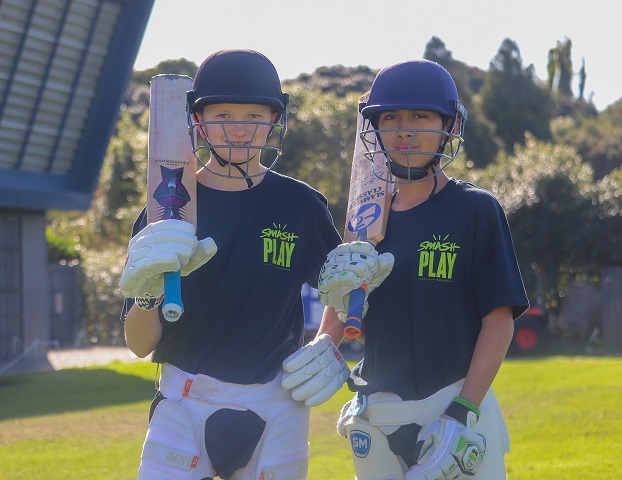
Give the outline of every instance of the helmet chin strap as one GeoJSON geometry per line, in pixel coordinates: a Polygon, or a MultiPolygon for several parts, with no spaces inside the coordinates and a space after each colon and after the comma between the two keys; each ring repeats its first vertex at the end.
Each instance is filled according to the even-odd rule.
{"type": "Polygon", "coordinates": [[[432,178],[434,182],[433,188],[428,198],[429,200],[435,195],[438,182],[435,167],[440,161],[440,156],[435,156],[435,158],[423,167],[405,167],[388,160],[390,170],[393,175],[404,180],[421,180],[428,176],[432,178]],[[429,174],[428,169],[431,169],[431,175],[429,174]]]}
{"type": "MultiPolygon", "coordinates": [[[[242,176],[246,181],[249,189],[254,185],[252,179],[248,176],[246,172],[240,165],[248,163],[247,162],[239,163],[235,163],[230,161],[228,162],[221,157],[213,148],[210,148],[210,152],[216,159],[218,163],[221,167],[225,167],[228,163],[234,167],[239,171],[242,176]]],[[[249,161],[252,160],[254,156],[249,159],[249,161]]]]}
{"type": "Polygon", "coordinates": [[[393,175],[401,179],[415,181],[424,179],[425,177],[429,175],[428,169],[438,164],[440,160],[440,156],[435,156],[429,163],[422,167],[408,167],[400,165],[390,160],[388,160],[390,170],[393,175]]]}

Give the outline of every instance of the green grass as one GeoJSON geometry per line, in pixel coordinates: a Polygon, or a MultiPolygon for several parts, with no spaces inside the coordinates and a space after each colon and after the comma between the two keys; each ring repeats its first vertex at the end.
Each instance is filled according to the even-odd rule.
{"type": "Polygon", "coordinates": [[[507,458],[508,476],[510,480],[562,479],[575,478],[585,480],[597,479],[612,480],[620,478],[616,457],[607,453],[615,450],[622,440],[622,358],[555,357],[548,359],[525,361],[509,361],[505,363],[495,384],[495,389],[507,421],[511,439],[511,451],[507,458]]]}
{"type": "MultiPolygon", "coordinates": [[[[0,477],[4,480],[42,479],[47,480],[134,480],[146,429],[148,409],[154,390],[155,366],[149,363],[113,364],[107,366],[63,371],[0,377],[0,477]]],[[[510,430],[512,449],[506,459],[509,480],[557,480],[572,478],[584,480],[613,480],[620,477],[618,469],[614,468],[616,446],[622,441],[622,359],[602,357],[554,357],[534,360],[509,360],[504,363],[494,386],[510,430]]],[[[312,410],[310,479],[352,480],[354,475],[347,441],[336,434],[335,424],[342,405],[352,394],[343,388],[332,400],[312,410]]]]}

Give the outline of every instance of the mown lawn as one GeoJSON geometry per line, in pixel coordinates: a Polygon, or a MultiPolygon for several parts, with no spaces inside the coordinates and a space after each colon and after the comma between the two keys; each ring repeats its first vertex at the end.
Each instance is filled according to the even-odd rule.
{"type": "MultiPolygon", "coordinates": [[[[41,479],[48,480],[134,480],[146,428],[149,404],[154,392],[155,366],[149,363],[114,363],[100,367],[0,377],[0,478],[7,480],[41,479]]],[[[507,420],[512,442],[512,450],[507,458],[509,480],[559,480],[573,478],[584,480],[619,480],[620,474],[615,453],[622,439],[622,359],[605,357],[553,357],[533,360],[508,360],[504,364],[494,386],[507,420]]],[[[335,425],[342,404],[350,398],[350,392],[343,388],[332,400],[312,410],[310,479],[352,480],[354,476],[347,441],[336,434],[335,425]]]]}

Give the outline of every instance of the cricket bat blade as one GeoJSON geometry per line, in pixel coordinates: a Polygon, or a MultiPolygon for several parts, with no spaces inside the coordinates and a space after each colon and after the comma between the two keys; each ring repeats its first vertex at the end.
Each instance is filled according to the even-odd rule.
{"type": "MultiPolygon", "coordinates": [[[[192,80],[189,76],[164,74],[154,76],[151,81],[150,92],[149,139],[148,158],[148,181],[147,220],[150,223],[166,219],[177,219],[191,223],[196,227],[196,160],[193,150],[187,121],[186,102],[187,91],[192,90],[192,80]]],[[[178,321],[184,310],[182,301],[180,271],[164,273],[164,296],[162,312],[166,320],[170,322],[178,321]]]]}
{"type": "MultiPolygon", "coordinates": [[[[389,170],[384,160],[372,164],[371,160],[365,156],[366,149],[360,134],[364,127],[364,119],[359,112],[357,119],[357,125],[346,220],[343,238],[345,242],[360,241],[367,241],[376,245],[384,238],[388,217],[393,187],[389,170]]],[[[348,338],[355,338],[360,335],[365,301],[368,287],[364,285],[350,293],[350,296],[344,331],[344,335],[348,338]]],[[[375,142],[374,133],[366,133],[366,141],[375,142]]],[[[368,93],[361,97],[359,103],[367,98],[368,93]]]]}

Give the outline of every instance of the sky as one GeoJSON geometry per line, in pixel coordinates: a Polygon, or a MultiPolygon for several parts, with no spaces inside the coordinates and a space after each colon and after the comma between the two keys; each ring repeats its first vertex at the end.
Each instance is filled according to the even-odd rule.
{"type": "MultiPolygon", "coordinates": [[[[622,61],[620,27],[622,4],[619,0],[592,0],[588,2],[574,2],[567,0],[443,0],[438,2],[414,0],[156,0],[134,66],[137,71],[153,67],[163,60],[185,58],[199,64],[210,54],[221,49],[248,48],[259,51],[271,59],[283,80],[292,79],[303,73],[312,73],[317,67],[334,65],[355,66],[364,65],[374,69],[423,56],[426,44],[434,36],[440,38],[456,60],[486,70],[506,37],[518,44],[525,67],[533,63],[537,77],[544,80],[547,76],[546,66],[549,49],[568,38],[572,41],[573,71],[577,74],[584,60],[587,75],[584,96],[592,99],[599,112],[622,97],[622,61]]],[[[577,75],[572,90],[578,95],[577,75]]]]}

